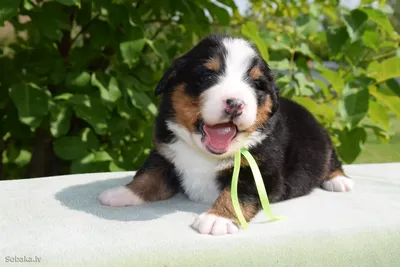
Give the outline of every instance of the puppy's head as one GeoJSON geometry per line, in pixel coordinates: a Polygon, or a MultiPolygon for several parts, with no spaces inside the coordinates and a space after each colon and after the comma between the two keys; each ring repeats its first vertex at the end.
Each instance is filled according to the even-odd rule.
{"type": "Polygon", "coordinates": [[[221,157],[229,156],[242,147],[248,147],[257,143],[263,138],[262,130],[266,122],[278,108],[278,92],[274,84],[273,78],[268,66],[254,47],[247,40],[217,35],[211,35],[203,40],[191,50],[180,58],[176,59],[159,83],[156,89],[156,94],[164,94],[164,100],[169,101],[173,110],[172,114],[167,120],[168,127],[178,137],[196,148],[214,156],[221,157]]]}

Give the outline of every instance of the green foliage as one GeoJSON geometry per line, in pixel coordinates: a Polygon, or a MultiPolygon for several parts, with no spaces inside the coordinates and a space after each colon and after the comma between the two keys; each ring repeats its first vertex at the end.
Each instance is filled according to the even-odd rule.
{"type": "Polygon", "coordinates": [[[152,146],[153,119],[157,112],[158,99],[152,94],[155,86],[172,59],[191,48],[199,39],[212,32],[221,32],[250,38],[274,71],[283,96],[291,98],[309,109],[330,132],[341,158],[347,163],[353,162],[361,152],[367,131],[372,131],[383,141],[391,137],[389,114],[394,114],[400,118],[400,86],[397,79],[400,75],[399,37],[389,19],[390,10],[385,1],[380,1],[380,8],[371,8],[371,1],[362,1],[362,6],[351,11],[339,6],[336,0],[324,1],[271,1],[251,0],[252,6],[245,15],[240,15],[232,0],[143,1],[109,0],[2,0],[0,4],[0,25],[7,21],[12,25],[16,38],[0,47],[0,176],[4,179],[86,172],[132,170],[141,166],[152,146]],[[326,66],[327,61],[337,63],[337,69],[326,66]]]}

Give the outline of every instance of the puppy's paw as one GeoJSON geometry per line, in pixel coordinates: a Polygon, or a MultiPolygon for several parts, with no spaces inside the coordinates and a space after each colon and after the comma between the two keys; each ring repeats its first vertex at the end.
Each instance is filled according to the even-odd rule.
{"type": "Polygon", "coordinates": [[[353,180],[344,176],[338,176],[331,179],[324,181],[322,185],[322,188],[328,191],[335,192],[347,192],[352,190],[355,184],[353,180]]]}
{"type": "Polygon", "coordinates": [[[202,234],[221,235],[232,234],[237,233],[239,230],[238,226],[235,225],[231,219],[229,219],[205,212],[198,216],[192,225],[192,228],[196,230],[202,234]]]}
{"type": "Polygon", "coordinates": [[[107,206],[118,207],[128,206],[135,205],[139,205],[145,203],[145,201],[134,193],[133,191],[124,186],[119,186],[121,187],[112,188],[105,191],[100,194],[99,199],[102,204],[107,206]]]}

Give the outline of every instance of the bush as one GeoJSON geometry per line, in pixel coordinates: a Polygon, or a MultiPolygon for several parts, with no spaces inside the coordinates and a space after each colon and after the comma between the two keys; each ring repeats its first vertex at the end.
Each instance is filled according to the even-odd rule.
{"type": "Polygon", "coordinates": [[[352,11],[339,7],[337,1],[265,1],[252,0],[252,6],[244,16],[240,15],[233,0],[179,0],[173,1],[81,0],[2,0],[0,4],[0,25],[4,23],[14,34],[0,45],[0,178],[36,177],[72,173],[130,170],[137,169],[148,155],[152,142],[153,119],[157,112],[158,99],[153,96],[153,89],[172,59],[190,48],[204,36],[212,32],[222,32],[251,39],[276,73],[276,80],[282,91],[282,95],[293,99],[308,108],[329,130],[343,160],[350,164],[358,156],[366,139],[366,131],[370,129],[384,141],[390,137],[389,112],[400,117],[400,85],[394,78],[400,77],[400,61],[399,38],[388,18],[392,10],[382,0],[378,9],[369,7],[372,1],[362,1],[363,5],[352,11]],[[334,63],[332,69],[326,63],[334,63]]]}

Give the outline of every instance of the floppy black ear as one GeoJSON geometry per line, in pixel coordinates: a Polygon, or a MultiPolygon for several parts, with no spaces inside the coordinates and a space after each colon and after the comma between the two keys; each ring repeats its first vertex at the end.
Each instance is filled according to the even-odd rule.
{"type": "Polygon", "coordinates": [[[264,59],[260,58],[260,61],[259,65],[262,71],[262,76],[265,80],[264,87],[263,85],[263,90],[269,94],[271,98],[272,103],[272,107],[271,114],[272,115],[278,111],[279,107],[279,102],[280,90],[275,81],[273,73],[264,59]]]}
{"type": "Polygon", "coordinates": [[[173,81],[176,77],[176,71],[174,67],[174,65],[172,65],[172,66],[168,68],[159,82],[155,89],[155,95],[157,96],[161,94],[166,92],[171,86],[173,81]]]}
{"type": "Polygon", "coordinates": [[[272,90],[271,96],[272,100],[272,115],[278,111],[279,107],[279,100],[280,90],[278,86],[274,83],[272,90]]]}
{"type": "Polygon", "coordinates": [[[180,70],[182,67],[184,61],[181,57],[180,59],[176,59],[173,63],[167,70],[159,82],[155,89],[155,95],[157,96],[166,92],[175,85],[177,84],[180,70]]]}

